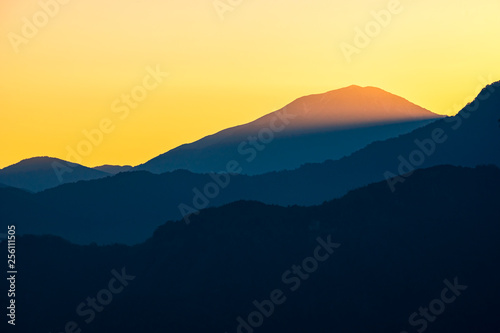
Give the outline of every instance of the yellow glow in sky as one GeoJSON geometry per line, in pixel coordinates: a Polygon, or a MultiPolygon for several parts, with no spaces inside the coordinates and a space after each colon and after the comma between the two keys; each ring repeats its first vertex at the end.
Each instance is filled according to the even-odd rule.
{"type": "Polygon", "coordinates": [[[74,149],[98,128],[103,137],[93,136],[94,144],[79,163],[89,166],[105,164],[139,164],[183,143],[190,142],[228,127],[248,122],[280,108],[300,96],[332,90],[351,85],[375,86],[401,96],[436,113],[452,115],[474,97],[479,87],[500,79],[500,45],[498,41],[500,4],[498,0],[461,1],[393,0],[240,1],[186,0],[106,0],[3,0],[0,4],[0,141],[1,145],[0,168],[34,156],[49,156],[67,159],[69,148],[74,149]],[[169,74],[156,82],[150,72],[156,70],[169,74]],[[350,45],[357,50],[346,58],[345,45],[350,45]],[[360,31],[368,38],[359,37],[360,31]]]}

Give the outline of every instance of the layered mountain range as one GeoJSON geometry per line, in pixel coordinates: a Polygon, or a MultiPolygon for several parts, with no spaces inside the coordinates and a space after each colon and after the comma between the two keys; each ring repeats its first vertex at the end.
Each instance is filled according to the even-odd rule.
{"type": "Polygon", "coordinates": [[[233,174],[197,174],[184,170],[169,172],[158,175],[143,171],[121,173],[115,176],[96,180],[67,184],[40,193],[32,194],[14,189],[0,189],[0,201],[6,205],[0,212],[2,223],[16,223],[24,233],[59,235],[74,242],[85,244],[93,242],[108,244],[116,242],[130,244],[135,244],[144,240],[160,225],[168,220],[178,220],[185,216],[188,223],[201,209],[225,204],[239,200],[256,200],[268,204],[291,205],[313,205],[345,195],[348,191],[376,182],[386,180],[387,188],[394,192],[405,183],[415,169],[426,168],[443,164],[472,167],[490,164],[500,166],[500,129],[497,122],[500,117],[500,83],[495,83],[485,88],[475,100],[455,116],[437,120],[406,134],[382,141],[375,142],[339,160],[308,164],[294,170],[274,172],[253,176],[233,174]]]}
{"type": "MultiPolygon", "coordinates": [[[[499,305],[500,209],[500,82],[485,87],[477,97],[454,117],[439,118],[404,100],[374,88],[351,87],[320,95],[308,96],[250,124],[217,133],[192,144],[179,147],[136,168],[108,165],[90,168],[47,157],[28,159],[0,171],[0,229],[15,225],[16,241],[0,239],[0,251],[10,254],[15,243],[15,259],[20,273],[15,280],[4,280],[6,291],[15,287],[17,328],[21,332],[239,332],[467,332],[488,333],[497,331],[500,324],[499,305]],[[238,150],[243,143],[257,151],[250,162],[238,150]],[[277,121],[290,120],[284,128],[277,121]],[[210,172],[193,173],[197,167],[210,172]],[[277,160],[264,152],[279,154],[277,160]]],[[[3,293],[4,304],[10,304],[11,294],[3,293]]]]}
{"type": "Polygon", "coordinates": [[[82,180],[97,179],[128,171],[147,171],[158,174],[181,169],[197,173],[216,172],[226,172],[228,162],[237,161],[241,167],[241,173],[251,175],[275,171],[295,169],[306,163],[319,163],[330,159],[335,160],[359,150],[374,141],[388,139],[411,131],[442,117],[401,98],[377,88],[352,86],[346,88],[300,98],[281,109],[247,124],[227,129],[194,142],[173,149],[137,167],[105,165],[91,169],[81,165],[47,157],[31,158],[0,170],[0,181],[7,185],[35,192],[82,180]]]}
{"type": "Polygon", "coordinates": [[[382,140],[406,133],[439,118],[439,116],[400,97],[374,87],[351,86],[346,88],[300,98],[281,109],[247,124],[227,129],[190,144],[183,145],[167,152],[134,169],[160,173],[182,169],[194,172],[227,172],[227,162],[233,160],[238,161],[242,167],[242,173],[251,175],[274,171],[295,169],[305,163],[316,163],[331,159],[339,159],[362,148],[373,141],[382,140]]]}
{"type": "MultiPolygon", "coordinates": [[[[500,195],[500,169],[496,167],[468,168],[440,166],[429,169],[418,170],[393,193],[383,181],[352,192],[342,198],[313,207],[278,207],[255,202],[236,202],[222,207],[203,210],[188,226],[181,221],[165,223],[145,242],[136,246],[79,246],[53,236],[24,236],[17,239],[17,257],[23,268],[17,284],[18,318],[18,329],[23,332],[64,332],[67,327],[93,332],[258,332],[416,332],[425,328],[430,332],[495,332],[500,324],[499,299],[500,211],[497,206],[500,195]]],[[[1,252],[7,253],[7,242],[0,244],[1,252]]],[[[122,232],[126,226],[120,225],[115,232],[122,232]]],[[[140,225],[146,218],[135,221],[140,225]]]]}

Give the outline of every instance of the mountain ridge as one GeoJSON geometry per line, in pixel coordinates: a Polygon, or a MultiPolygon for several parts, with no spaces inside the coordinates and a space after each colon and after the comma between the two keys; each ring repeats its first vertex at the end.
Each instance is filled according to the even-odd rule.
{"type": "Polygon", "coordinates": [[[38,192],[51,188],[56,187],[62,184],[75,182],[83,180],[88,180],[97,179],[110,176],[110,174],[74,163],[51,157],[45,156],[24,159],[19,162],[1,169],[0,170],[0,182],[6,185],[34,192],[38,192]]]}
{"type": "Polygon", "coordinates": [[[243,166],[242,173],[251,175],[283,170],[293,170],[307,163],[319,163],[331,159],[336,160],[360,149],[372,142],[394,137],[425,125],[441,117],[402,98],[378,88],[370,87],[352,86],[322,93],[299,97],[280,110],[267,114],[249,123],[228,128],[190,143],[181,145],[142,164],[134,167],[126,166],[103,165],[92,168],[55,158],[45,157],[37,157],[26,159],[0,170],[0,182],[3,178],[6,185],[37,192],[80,180],[90,180],[133,170],[144,170],[156,173],[184,169],[199,173],[226,171],[227,163],[233,160],[237,161],[243,166]],[[380,113],[379,118],[370,120],[370,113],[380,113]],[[392,112],[389,116],[383,114],[384,110],[392,112]],[[271,135],[270,142],[264,135],[271,135]],[[254,136],[259,140],[250,142],[254,136]],[[330,115],[328,119],[325,118],[325,112],[330,115]],[[372,106],[381,101],[376,107],[372,106]],[[51,166],[54,172],[50,172],[51,166]]]}
{"type": "Polygon", "coordinates": [[[305,163],[323,162],[328,159],[338,159],[364,147],[371,142],[410,132],[419,127],[443,117],[421,107],[403,98],[385,91],[379,88],[351,86],[323,93],[304,96],[296,99],[283,108],[265,115],[251,122],[222,130],[190,143],[172,149],[134,168],[134,170],[144,170],[156,173],[185,169],[195,172],[225,172],[225,162],[233,160],[241,160],[241,164],[245,164],[244,173],[252,175],[274,171],[294,169],[305,163]],[[259,160],[255,161],[252,156],[259,153],[259,160]],[[248,154],[248,158],[241,158],[248,154]]]}
{"type": "Polygon", "coordinates": [[[122,172],[126,172],[130,171],[133,167],[130,165],[110,165],[106,164],[104,165],[98,166],[91,168],[93,169],[104,172],[114,175],[122,172]]]}
{"type": "MultiPolygon", "coordinates": [[[[447,280],[467,286],[452,305],[446,305],[446,313],[430,324],[435,332],[493,332],[500,323],[498,315],[500,291],[497,285],[500,274],[497,259],[500,253],[500,212],[497,207],[500,190],[500,169],[496,167],[469,168],[445,166],[417,171],[397,192],[391,192],[383,181],[351,192],[347,196],[312,207],[280,207],[257,202],[241,201],[203,210],[187,226],[181,221],[163,223],[147,240],[135,246],[78,246],[55,236],[21,236],[16,239],[18,246],[16,256],[23,264],[24,277],[18,281],[19,297],[18,316],[27,319],[19,322],[21,331],[54,331],[75,316],[75,306],[108,285],[114,269],[130,278],[119,299],[106,306],[105,315],[97,315],[92,323],[92,332],[165,332],[165,323],[174,332],[238,332],[237,327],[263,305],[273,290],[281,290],[287,301],[274,307],[274,311],[258,329],[263,332],[381,332],[408,330],[412,313],[441,295],[447,280]],[[320,249],[324,260],[313,259],[320,249]],[[139,322],[132,320],[138,316],[144,320],[139,322]],[[302,269],[294,274],[293,266],[302,269]],[[330,251],[326,244],[334,244],[330,251]],[[58,308],[62,303],[71,305],[58,308]]],[[[0,247],[6,251],[8,242],[1,242],[0,247]]]]}
{"type": "Polygon", "coordinates": [[[411,154],[420,149],[415,140],[428,143],[436,130],[442,130],[447,137],[446,143],[435,143],[434,152],[428,156],[424,153],[425,161],[414,169],[426,168],[446,164],[472,167],[489,164],[500,166],[500,129],[497,124],[500,113],[500,82],[490,97],[480,103],[478,109],[465,118],[466,108],[460,115],[439,120],[399,137],[373,143],[343,159],[315,164],[306,164],[296,170],[276,172],[255,176],[231,175],[226,186],[224,179],[218,181],[224,186],[216,188],[217,195],[205,194],[206,187],[214,182],[214,175],[193,173],[185,170],[169,172],[158,175],[143,171],[128,172],[102,179],[63,185],[37,194],[20,194],[14,198],[0,188],[0,200],[5,202],[6,209],[0,210],[0,221],[10,221],[16,223],[29,233],[61,235],[73,241],[81,243],[96,242],[104,244],[116,242],[134,244],[143,240],[159,225],[167,220],[180,219],[185,214],[209,207],[220,206],[236,200],[257,200],[268,204],[291,205],[315,205],[344,195],[351,190],[384,180],[397,180],[396,184],[388,181],[386,187],[396,190],[407,181],[410,170],[398,171],[402,158],[408,161],[411,154]],[[18,208],[30,204],[31,210],[18,208]],[[101,212],[96,217],[94,211],[101,212]],[[68,219],[72,221],[71,225],[67,224],[68,219]],[[94,207],[90,211],[85,207],[94,207]]]}

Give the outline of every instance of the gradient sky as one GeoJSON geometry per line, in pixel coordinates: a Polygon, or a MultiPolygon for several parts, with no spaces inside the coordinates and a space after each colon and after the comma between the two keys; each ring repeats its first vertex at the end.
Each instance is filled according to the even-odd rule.
{"type": "Polygon", "coordinates": [[[15,50],[9,39],[9,32],[22,36],[23,17],[30,19],[41,10],[39,2],[30,0],[1,0],[0,5],[0,141],[1,147],[0,168],[34,156],[50,156],[66,159],[68,146],[74,149],[85,137],[81,131],[96,128],[105,117],[113,122],[114,128],[80,163],[89,166],[108,164],[139,164],[168,150],[230,126],[241,124],[278,109],[300,96],[332,90],[353,84],[380,87],[439,114],[454,114],[472,98],[480,86],[500,79],[500,45],[498,41],[500,4],[499,0],[441,0],[401,0],[402,12],[392,16],[391,22],[348,62],[341,51],[341,43],[353,44],[356,27],[363,28],[372,20],[371,12],[387,8],[390,1],[370,0],[295,0],[244,0],[221,19],[210,0],[70,0],[33,36],[15,50]],[[143,81],[148,66],[154,69],[157,65],[170,75],[123,119],[112,111],[112,103],[143,81]]]}

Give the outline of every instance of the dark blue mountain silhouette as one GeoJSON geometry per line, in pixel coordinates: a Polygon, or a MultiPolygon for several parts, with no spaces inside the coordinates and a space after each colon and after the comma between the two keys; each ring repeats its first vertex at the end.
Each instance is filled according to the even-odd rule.
{"type": "Polygon", "coordinates": [[[50,188],[56,187],[62,184],[76,182],[82,180],[89,180],[103,178],[111,175],[111,174],[85,167],[81,165],[54,158],[46,157],[36,157],[23,160],[15,164],[0,170],[0,181],[6,185],[23,189],[34,192],[38,192],[50,188]]]}
{"type": "Polygon", "coordinates": [[[373,87],[352,86],[322,94],[312,95],[299,98],[283,108],[247,124],[227,129],[199,140],[193,143],[179,146],[133,169],[161,173],[182,169],[198,173],[217,172],[227,172],[227,162],[234,160],[241,164],[243,174],[252,175],[275,171],[296,169],[305,163],[319,163],[330,159],[337,160],[354,152],[374,141],[388,139],[411,131],[442,117],[418,106],[400,97],[373,87]]]}
{"type": "MultiPolygon", "coordinates": [[[[133,244],[145,240],[157,226],[170,219],[179,219],[181,215],[180,205],[194,209],[221,205],[238,200],[255,200],[270,204],[291,205],[313,205],[345,195],[348,191],[383,179],[388,175],[397,176],[401,163],[399,156],[408,161],[410,154],[421,150],[414,140],[426,141],[433,138],[433,133],[440,130],[448,139],[443,143],[436,143],[434,152],[428,156],[424,153],[425,159],[419,168],[425,168],[437,165],[448,164],[462,166],[473,166],[489,164],[500,165],[500,130],[497,122],[500,111],[500,82],[484,89],[481,96],[490,96],[484,100],[477,99],[471,106],[478,106],[477,111],[470,112],[465,109],[457,116],[440,120],[402,136],[373,144],[343,159],[319,164],[308,164],[296,170],[270,173],[256,176],[231,176],[229,186],[218,189],[218,195],[212,198],[203,195],[204,200],[197,191],[204,192],[206,184],[216,183],[211,175],[179,171],[156,175],[146,172],[132,172],[97,180],[64,185],[36,194],[24,194],[13,197],[4,190],[0,188],[0,201],[5,206],[0,211],[0,220],[4,229],[6,223],[15,223],[20,226],[20,233],[51,234],[62,236],[74,242],[83,243],[97,242],[107,244],[115,242],[133,244]]],[[[396,191],[408,179],[400,177],[390,183],[396,191]]],[[[400,171],[409,171],[407,166],[400,171]]]]}
{"type": "MultiPolygon", "coordinates": [[[[296,168],[303,164],[341,158],[361,148],[374,141],[394,137],[411,131],[441,117],[406,100],[377,88],[352,86],[322,94],[302,97],[280,110],[267,115],[251,123],[224,130],[218,133],[201,139],[194,143],[180,146],[134,169],[160,173],[181,169],[199,172],[226,171],[228,162],[235,160],[243,165],[242,174],[252,174],[296,168]],[[251,137],[257,138],[256,142],[250,142],[251,137]]],[[[37,192],[63,184],[86,180],[96,179],[132,170],[131,166],[102,165],[91,169],[80,165],[49,157],[38,157],[21,161],[0,171],[0,180],[9,185],[37,192]]]]}
{"type": "MultiPolygon", "coordinates": [[[[71,320],[84,332],[323,332],[415,332],[425,327],[428,332],[483,333],[496,332],[500,324],[499,282],[500,230],[500,169],[493,167],[468,168],[441,166],[416,172],[393,193],[383,181],[351,192],[342,198],[314,207],[278,207],[255,202],[237,202],[221,207],[204,210],[186,226],[182,221],[165,223],[145,243],[135,246],[77,246],[55,237],[24,236],[17,240],[17,258],[23,267],[17,283],[18,329],[23,332],[62,332],[71,320]],[[108,304],[106,295],[113,269],[134,277],[108,304]],[[258,329],[238,329],[238,316],[248,323],[249,317],[259,306],[255,302],[266,305],[269,316],[263,316],[258,329]],[[84,306],[88,313],[80,317],[76,312],[77,306],[96,296],[107,302],[87,325],[90,306],[84,306]],[[278,288],[286,299],[271,312],[267,301],[278,288]],[[420,307],[433,309],[429,321],[421,314],[414,318],[414,327],[408,320],[420,307]],[[320,246],[318,237],[325,243],[339,243],[334,247],[320,246]],[[315,253],[325,261],[313,259],[315,253]],[[293,265],[301,268],[293,273],[293,265]],[[442,302],[443,294],[449,304],[442,302]]],[[[7,252],[5,241],[0,247],[3,253],[7,252]]],[[[259,321],[259,315],[254,313],[253,322],[259,321]]],[[[114,280],[114,287],[122,286],[114,280]]]]}
{"type": "Polygon", "coordinates": [[[108,165],[101,165],[103,166],[94,167],[93,169],[105,172],[109,174],[113,174],[114,175],[123,172],[127,172],[131,170],[132,168],[132,166],[126,165],[127,166],[108,165]]]}

